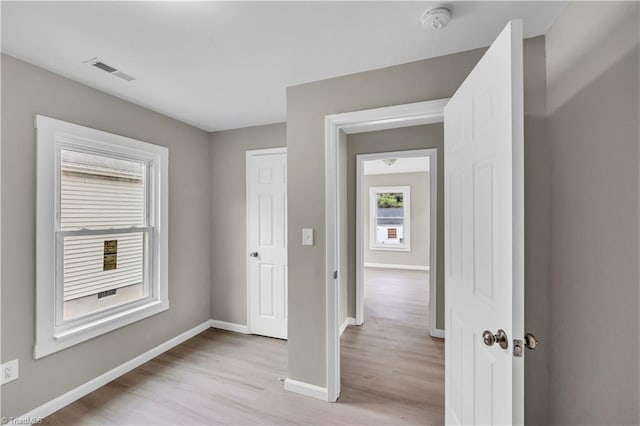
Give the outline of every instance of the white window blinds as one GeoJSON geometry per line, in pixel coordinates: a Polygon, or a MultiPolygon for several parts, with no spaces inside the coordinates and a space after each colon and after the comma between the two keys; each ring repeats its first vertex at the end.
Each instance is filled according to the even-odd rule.
{"type": "MultiPolygon", "coordinates": [[[[60,184],[60,230],[125,228],[133,226],[140,227],[145,226],[145,205],[144,164],[69,151],[62,151],[60,184]]],[[[63,280],[64,284],[64,302],[105,291],[142,283],[144,278],[144,251],[145,235],[141,233],[131,233],[115,234],[72,236],[64,238],[63,280]],[[104,241],[117,241],[117,263],[113,269],[106,270],[104,266],[104,241]]]]}

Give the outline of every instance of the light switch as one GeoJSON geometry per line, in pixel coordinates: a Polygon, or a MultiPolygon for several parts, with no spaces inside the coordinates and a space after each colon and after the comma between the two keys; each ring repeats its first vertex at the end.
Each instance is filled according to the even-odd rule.
{"type": "Polygon", "coordinates": [[[314,244],[313,229],[309,228],[304,228],[302,231],[302,244],[305,245],[311,246],[314,244]]]}

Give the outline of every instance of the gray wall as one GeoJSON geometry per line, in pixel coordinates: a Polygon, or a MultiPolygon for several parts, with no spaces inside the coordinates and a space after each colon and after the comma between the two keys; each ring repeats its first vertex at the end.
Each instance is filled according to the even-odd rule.
{"type": "Polygon", "coordinates": [[[551,334],[547,345],[550,352],[550,420],[555,424],[640,424],[638,387],[639,345],[638,310],[639,210],[639,105],[638,2],[570,3],[547,34],[548,106],[548,126],[551,155],[551,334]]]}
{"type": "Polygon", "coordinates": [[[349,220],[349,257],[348,262],[349,268],[349,316],[354,317],[356,304],[356,212],[356,156],[362,154],[433,148],[438,149],[438,178],[437,235],[438,243],[437,250],[438,264],[436,281],[438,285],[436,306],[437,322],[437,327],[444,330],[444,164],[443,145],[444,141],[443,124],[434,124],[393,129],[349,135],[347,145],[349,164],[347,183],[349,220]]]}
{"type": "Polygon", "coordinates": [[[282,147],[286,145],[286,124],[281,123],[212,133],[210,137],[211,145],[210,155],[211,173],[211,269],[212,279],[211,302],[211,318],[239,324],[246,324],[247,317],[246,280],[246,264],[248,252],[246,246],[246,151],[250,150],[282,147]],[[233,230],[233,238],[224,238],[224,244],[220,244],[220,235],[229,235],[229,230],[233,230]]]}
{"type": "MultiPolygon", "coordinates": [[[[387,68],[291,87],[287,91],[287,122],[289,221],[289,377],[320,386],[326,386],[325,311],[324,142],[324,117],[329,114],[450,97],[480,58],[484,48],[387,68]],[[316,246],[302,248],[298,237],[304,227],[315,228],[316,246]]],[[[544,37],[525,40],[525,174],[526,206],[536,209],[525,218],[526,249],[525,280],[525,295],[527,299],[526,326],[544,339],[547,335],[548,295],[547,279],[548,201],[548,180],[546,176],[548,157],[544,126],[546,95],[544,37]]],[[[528,356],[526,375],[526,419],[532,423],[544,423],[546,419],[546,359],[544,349],[528,356]]]]}
{"type": "MultiPolygon", "coordinates": [[[[212,317],[242,324],[246,319],[244,234],[237,239],[237,245],[225,251],[210,247],[218,216],[211,211],[214,196],[231,197],[227,218],[238,222],[231,226],[245,233],[244,150],[285,146],[284,124],[215,133],[209,136],[202,131],[3,55],[2,60],[2,312],[2,361],[20,358],[20,379],[2,387],[2,416],[20,415],[212,317]],[[33,361],[35,270],[35,144],[32,122],[37,113],[166,146],[170,148],[170,310],[39,360],[33,361]]],[[[526,421],[531,424],[638,423],[638,272],[640,228],[638,221],[639,164],[638,151],[638,3],[571,3],[547,35],[547,64],[544,38],[525,40],[525,265],[526,329],[535,333],[544,344],[526,355],[526,421]],[[547,354],[552,376],[547,372],[547,354]]],[[[289,154],[289,377],[325,386],[324,191],[324,115],[451,96],[483,53],[481,49],[289,88],[287,142],[289,154]],[[314,227],[317,245],[301,248],[299,235],[301,227],[314,227]]],[[[362,152],[389,151],[387,146],[362,152]]],[[[355,186],[355,167],[348,174],[355,186]]]]}
{"type": "Polygon", "coordinates": [[[18,357],[20,364],[20,379],[2,386],[2,417],[20,415],[96,377],[210,318],[210,205],[209,142],[207,133],[200,130],[51,73],[8,56],[2,55],[2,155],[2,262],[2,363],[18,357]],[[35,251],[36,178],[34,114],[42,114],[63,120],[169,147],[169,296],[171,308],[167,311],[35,361],[33,357],[35,309],[35,251]]]}
{"type": "Polygon", "coordinates": [[[413,173],[403,173],[370,175],[364,176],[362,197],[364,263],[395,264],[417,266],[429,266],[429,224],[430,216],[429,211],[430,207],[429,192],[429,172],[415,172],[413,173]],[[380,186],[410,186],[410,251],[371,250],[369,242],[370,238],[370,199],[369,188],[380,186]]]}

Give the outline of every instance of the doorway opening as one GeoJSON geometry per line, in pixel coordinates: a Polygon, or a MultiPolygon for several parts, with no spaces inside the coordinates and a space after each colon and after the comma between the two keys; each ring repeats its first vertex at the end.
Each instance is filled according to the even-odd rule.
{"type": "Polygon", "coordinates": [[[429,334],[434,337],[444,338],[444,330],[437,327],[437,302],[438,222],[437,218],[438,194],[438,169],[437,148],[365,154],[356,155],[356,265],[355,324],[362,325],[365,319],[365,268],[424,271],[428,281],[429,319],[429,334]]]}
{"type": "Polygon", "coordinates": [[[408,127],[425,124],[442,123],[444,119],[444,108],[450,99],[436,100],[332,115],[325,118],[325,217],[326,243],[326,270],[327,274],[326,291],[326,354],[327,364],[326,393],[322,398],[334,403],[340,395],[340,302],[339,295],[340,289],[339,268],[341,256],[340,238],[341,232],[340,222],[341,206],[344,202],[339,176],[343,168],[343,160],[346,154],[347,135],[389,129],[408,127]]]}
{"type": "MultiPolygon", "coordinates": [[[[401,416],[409,423],[439,424],[444,422],[444,340],[433,338],[436,325],[437,238],[443,236],[437,221],[438,193],[438,173],[437,154],[444,142],[443,125],[434,124],[350,135],[347,139],[348,179],[340,188],[348,193],[349,203],[340,211],[349,210],[348,236],[354,240],[347,245],[357,260],[348,263],[348,309],[358,327],[341,327],[341,404],[379,398],[395,403],[387,408],[390,415],[401,416]],[[389,152],[374,152],[391,145],[400,148],[431,147],[389,152]]],[[[344,292],[340,291],[341,317],[344,317],[343,298],[344,292]]],[[[346,282],[340,281],[341,291],[346,282]]]]}

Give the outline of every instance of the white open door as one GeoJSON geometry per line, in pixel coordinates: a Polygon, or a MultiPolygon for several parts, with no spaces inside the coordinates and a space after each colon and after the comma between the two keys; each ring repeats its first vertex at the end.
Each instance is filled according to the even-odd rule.
{"type": "Polygon", "coordinates": [[[522,21],[511,21],[498,37],[452,98],[445,108],[445,307],[445,412],[447,424],[522,424],[524,412],[524,358],[514,355],[514,339],[523,339],[524,330],[524,264],[523,87],[522,21]]]}
{"type": "Polygon", "coordinates": [[[286,147],[275,149],[247,151],[247,232],[248,264],[248,327],[250,333],[283,339],[287,338],[287,196],[286,147]]]}

